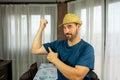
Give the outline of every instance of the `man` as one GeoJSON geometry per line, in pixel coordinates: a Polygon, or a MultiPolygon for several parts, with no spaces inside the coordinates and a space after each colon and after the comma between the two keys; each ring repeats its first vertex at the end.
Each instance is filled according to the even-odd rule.
{"type": "Polygon", "coordinates": [[[90,80],[90,78],[89,71],[94,69],[94,50],[92,46],[88,43],[81,39],[79,35],[78,35],[82,22],[78,17],[77,15],[73,14],[66,14],[63,20],[63,23],[59,26],[63,27],[64,35],[66,36],[66,40],[57,40],[53,42],[49,43],[46,43],[42,45],[42,33],[47,24],[47,20],[41,20],[39,29],[37,33],[33,42],[32,49],[32,53],[37,54],[47,54],[47,59],[57,67],[58,71],[58,80],[90,80]]]}

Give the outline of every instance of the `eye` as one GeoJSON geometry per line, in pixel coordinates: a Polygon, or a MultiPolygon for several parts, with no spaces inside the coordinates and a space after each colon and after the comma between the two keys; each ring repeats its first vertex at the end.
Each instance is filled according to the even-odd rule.
{"type": "Polygon", "coordinates": [[[68,25],[68,29],[71,29],[72,27],[72,25],[68,25]]]}

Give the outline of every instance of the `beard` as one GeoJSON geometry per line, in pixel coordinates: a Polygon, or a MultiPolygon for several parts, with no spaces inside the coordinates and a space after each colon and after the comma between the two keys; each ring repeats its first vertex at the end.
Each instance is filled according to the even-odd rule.
{"type": "Polygon", "coordinates": [[[78,33],[76,29],[75,33],[71,34],[73,33],[66,33],[65,36],[67,39],[68,40],[72,42],[77,36],[78,33]]]}

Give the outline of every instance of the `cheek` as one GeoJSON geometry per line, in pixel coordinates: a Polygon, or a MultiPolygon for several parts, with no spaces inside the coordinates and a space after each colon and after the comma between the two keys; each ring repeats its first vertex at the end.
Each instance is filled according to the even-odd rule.
{"type": "Polygon", "coordinates": [[[64,29],[63,31],[64,35],[66,32],[64,29]]]}
{"type": "Polygon", "coordinates": [[[77,34],[75,33],[78,32],[77,28],[76,30],[73,31],[73,34],[77,34]]]}
{"type": "Polygon", "coordinates": [[[74,33],[76,32],[76,29],[72,29],[71,32],[74,33]]]}
{"type": "Polygon", "coordinates": [[[65,36],[67,32],[65,31],[63,31],[63,33],[65,36]]]}

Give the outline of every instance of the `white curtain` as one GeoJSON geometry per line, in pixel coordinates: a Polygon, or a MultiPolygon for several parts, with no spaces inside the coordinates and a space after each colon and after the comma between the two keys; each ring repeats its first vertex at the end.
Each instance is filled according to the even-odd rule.
{"type": "Polygon", "coordinates": [[[106,9],[107,7],[107,11],[106,20],[107,18],[106,25],[106,47],[105,62],[105,72],[104,70],[105,74],[105,80],[120,80],[120,72],[119,74],[120,68],[120,57],[119,59],[120,55],[120,50],[119,52],[120,46],[120,0],[105,0],[107,1],[107,5],[106,9]]]}
{"type": "Polygon", "coordinates": [[[120,72],[119,74],[120,68],[119,70],[120,65],[119,65],[120,60],[119,58],[120,54],[119,50],[120,46],[120,41],[119,43],[120,37],[120,0],[77,0],[76,2],[72,2],[68,4],[68,12],[73,13],[74,13],[78,14],[81,19],[82,19],[83,23],[83,24],[81,27],[80,36],[87,41],[93,45],[95,50],[95,71],[98,75],[100,79],[101,80],[119,80],[120,72]]]}
{"type": "Polygon", "coordinates": [[[23,73],[27,71],[32,63],[37,62],[39,66],[40,63],[47,62],[46,57],[46,55],[33,55],[31,52],[31,48],[33,40],[37,31],[39,27],[40,21],[40,19],[44,18],[48,20],[48,24],[45,29],[43,36],[43,43],[55,40],[56,39],[57,27],[57,5],[53,4],[54,5],[45,4],[47,5],[36,4],[20,5],[13,5],[11,4],[7,5],[0,5],[0,59],[3,59],[12,60],[13,79],[14,80],[19,80],[19,78],[23,73]]]}
{"type": "Polygon", "coordinates": [[[96,0],[98,1],[94,0],[96,1],[92,0],[80,0],[78,1],[73,3],[69,3],[68,6],[68,10],[70,13],[74,13],[78,15],[79,15],[79,16],[81,19],[83,23],[83,25],[81,27],[80,36],[85,40],[92,44],[95,50],[95,72],[97,73],[101,80],[102,65],[102,61],[103,49],[104,49],[103,44],[103,38],[104,40],[103,31],[103,22],[104,24],[103,18],[104,14],[103,16],[103,10],[104,12],[103,8],[102,3],[103,5],[103,0],[96,0]]]}

